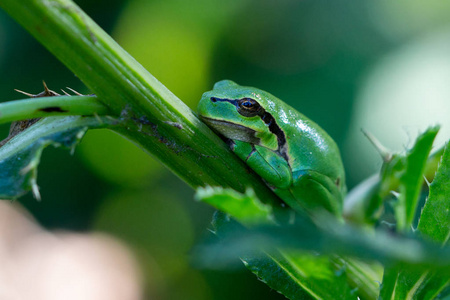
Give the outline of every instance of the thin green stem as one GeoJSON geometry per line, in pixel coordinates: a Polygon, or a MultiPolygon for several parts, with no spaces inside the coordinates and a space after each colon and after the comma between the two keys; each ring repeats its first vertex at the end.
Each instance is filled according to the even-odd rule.
{"type": "Polygon", "coordinates": [[[0,104],[0,124],[22,120],[52,116],[73,115],[87,116],[98,115],[105,115],[110,111],[105,105],[98,101],[96,97],[92,96],[58,96],[56,97],[45,97],[33,98],[21,100],[17,100],[6,102],[0,104]]]}

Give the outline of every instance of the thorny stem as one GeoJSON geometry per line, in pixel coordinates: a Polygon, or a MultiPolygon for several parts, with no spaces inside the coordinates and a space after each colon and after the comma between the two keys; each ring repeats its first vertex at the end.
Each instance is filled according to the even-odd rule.
{"type": "Polygon", "coordinates": [[[75,115],[85,116],[104,115],[108,114],[109,109],[94,96],[59,96],[55,97],[43,97],[5,102],[0,104],[0,124],[21,120],[38,118],[52,116],[75,115]]]}

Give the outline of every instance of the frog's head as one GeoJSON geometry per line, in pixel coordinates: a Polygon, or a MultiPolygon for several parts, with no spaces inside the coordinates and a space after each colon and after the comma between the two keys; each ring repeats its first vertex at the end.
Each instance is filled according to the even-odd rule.
{"type": "Polygon", "coordinates": [[[264,146],[274,150],[278,148],[277,135],[279,129],[273,117],[266,109],[277,104],[272,100],[273,96],[261,90],[254,88],[241,86],[229,80],[224,80],[215,84],[213,90],[204,93],[198,105],[198,113],[201,119],[210,127],[227,138],[264,146]]]}

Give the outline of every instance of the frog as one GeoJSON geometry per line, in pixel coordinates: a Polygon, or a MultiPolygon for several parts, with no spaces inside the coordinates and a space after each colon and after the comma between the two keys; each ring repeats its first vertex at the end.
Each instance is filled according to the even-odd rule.
{"type": "Polygon", "coordinates": [[[197,113],[200,119],[227,142],[233,152],[253,170],[265,183],[287,206],[300,213],[317,214],[323,212],[330,213],[342,220],[343,200],[346,193],[345,174],[339,148],[333,139],[317,124],[286,103],[269,93],[258,88],[242,86],[230,80],[223,80],[216,83],[211,91],[204,92],[198,104],[197,113]]]}

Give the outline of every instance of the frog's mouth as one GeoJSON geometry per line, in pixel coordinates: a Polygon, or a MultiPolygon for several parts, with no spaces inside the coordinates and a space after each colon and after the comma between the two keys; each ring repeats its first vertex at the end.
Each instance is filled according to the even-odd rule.
{"type": "Polygon", "coordinates": [[[250,128],[238,124],[223,120],[214,119],[206,117],[200,116],[203,122],[207,124],[211,128],[218,133],[224,136],[229,139],[242,141],[257,145],[260,143],[260,139],[256,135],[256,131],[250,128]]]}

